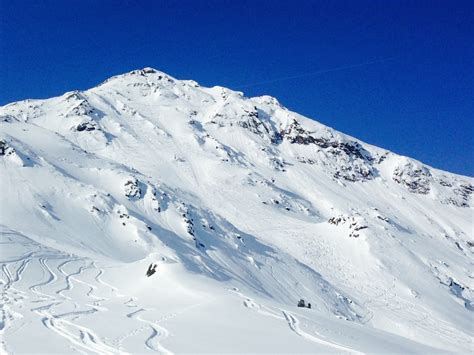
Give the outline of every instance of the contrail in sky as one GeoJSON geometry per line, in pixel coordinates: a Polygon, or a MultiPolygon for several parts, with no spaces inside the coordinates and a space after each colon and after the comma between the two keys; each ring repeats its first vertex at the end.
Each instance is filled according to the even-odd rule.
{"type": "Polygon", "coordinates": [[[350,65],[327,69],[312,72],[308,72],[300,74],[284,77],[276,78],[271,80],[263,81],[241,85],[234,87],[236,89],[246,88],[256,86],[267,84],[271,84],[273,83],[305,77],[309,76],[313,76],[326,73],[339,71],[361,67],[370,65],[384,62],[392,60],[400,56],[394,56],[392,57],[383,58],[376,60],[350,65]]]}

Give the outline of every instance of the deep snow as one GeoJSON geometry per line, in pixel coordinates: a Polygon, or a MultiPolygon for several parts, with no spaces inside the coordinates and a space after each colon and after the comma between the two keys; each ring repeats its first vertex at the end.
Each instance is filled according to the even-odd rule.
{"type": "Polygon", "coordinates": [[[0,352],[82,352],[93,353],[142,352],[422,352],[472,352],[474,296],[472,178],[436,170],[417,161],[371,146],[288,110],[269,96],[249,98],[223,87],[203,88],[193,81],[177,80],[155,69],[147,68],[111,78],[95,88],[45,100],[27,100],[0,107],[1,249],[0,352]],[[157,263],[157,272],[149,278],[144,275],[150,263],[157,263]],[[312,309],[295,307],[300,297],[312,303],[312,309]]]}

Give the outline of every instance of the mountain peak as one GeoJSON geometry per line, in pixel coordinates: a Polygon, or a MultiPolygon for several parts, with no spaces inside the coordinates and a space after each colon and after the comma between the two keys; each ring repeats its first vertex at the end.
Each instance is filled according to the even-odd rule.
{"type": "MultiPolygon", "coordinates": [[[[198,322],[193,308],[208,304],[209,320],[198,316],[200,325],[226,325],[227,344],[234,344],[242,324],[282,322],[271,326],[274,335],[288,327],[290,332],[284,342],[302,343],[288,352],[314,352],[314,343],[306,343],[309,338],[321,344],[318,333],[332,341],[329,351],[351,350],[334,344],[354,343],[360,352],[387,352],[386,344],[398,344],[392,351],[429,352],[432,346],[445,351],[461,346],[468,352],[474,299],[472,268],[472,202],[474,179],[436,170],[420,162],[365,143],[287,109],[270,96],[247,98],[241,93],[217,86],[208,89],[188,80],[179,80],[152,68],[144,68],[110,78],[100,86],[84,91],[73,91],[51,99],[20,102],[0,107],[0,181],[5,182],[0,217],[4,289],[12,294],[4,300],[18,300],[5,307],[4,339],[17,339],[17,349],[21,352],[22,337],[42,331],[66,335],[55,351],[67,352],[79,343],[88,352],[141,352],[144,344],[156,345],[149,350],[162,351],[162,327],[167,314],[181,314],[169,324],[175,334],[181,334],[198,322]],[[109,308],[121,316],[121,326],[90,330],[84,327],[111,323],[109,308]],[[313,308],[295,308],[301,298],[312,303],[313,308]],[[73,327],[75,317],[85,317],[79,328],[73,327]],[[100,280],[115,280],[115,289],[100,280]],[[132,337],[134,341],[110,340],[132,337]],[[134,331],[150,327],[150,332],[134,331]]],[[[175,344],[177,352],[197,351],[192,345],[179,349],[179,338],[175,344]]],[[[276,335],[258,341],[268,344],[281,337],[276,335]]],[[[211,331],[203,344],[211,343],[216,333],[211,331]]],[[[270,352],[282,350],[276,345],[270,352]]]]}
{"type": "Polygon", "coordinates": [[[144,67],[146,68],[133,70],[129,72],[110,77],[100,84],[98,85],[101,86],[107,83],[120,81],[121,82],[125,81],[130,83],[131,82],[147,82],[145,81],[157,82],[161,81],[171,83],[173,83],[177,80],[165,73],[153,68],[149,67],[144,67]]]}

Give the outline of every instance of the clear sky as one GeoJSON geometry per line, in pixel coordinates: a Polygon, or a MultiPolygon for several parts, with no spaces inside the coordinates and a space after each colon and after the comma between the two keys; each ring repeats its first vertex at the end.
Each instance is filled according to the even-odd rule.
{"type": "Polygon", "coordinates": [[[75,89],[87,89],[113,75],[148,66],[161,70],[180,79],[193,79],[206,86],[219,85],[241,90],[248,96],[270,94],[291,109],[365,141],[420,160],[435,167],[474,177],[474,150],[473,145],[474,123],[474,1],[437,0],[422,1],[366,0],[336,1],[260,0],[241,1],[138,1],[72,0],[42,1],[0,0],[0,105],[26,98],[45,98],[75,89]]]}

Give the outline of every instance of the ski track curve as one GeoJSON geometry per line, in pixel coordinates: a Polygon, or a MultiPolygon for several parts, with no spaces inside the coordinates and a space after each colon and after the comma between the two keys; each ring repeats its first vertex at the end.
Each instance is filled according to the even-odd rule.
{"type": "Polygon", "coordinates": [[[90,353],[103,354],[111,354],[120,353],[120,351],[108,345],[101,341],[99,336],[98,336],[90,329],[71,322],[49,313],[45,311],[38,311],[44,316],[42,320],[44,326],[67,340],[71,343],[76,345],[90,353]],[[75,330],[79,334],[77,334],[69,329],[75,330]]]}
{"type": "MultiPolygon", "coordinates": [[[[139,315],[149,310],[144,308],[141,308],[126,315],[128,318],[135,319],[146,324],[151,331],[151,333],[145,341],[145,345],[149,350],[163,354],[172,354],[172,352],[165,348],[160,342],[165,339],[169,336],[168,330],[162,326],[158,324],[158,321],[151,321],[141,318],[139,315]]],[[[141,331],[145,329],[143,327],[138,329],[142,330],[141,331]]]]}
{"type": "Polygon", "coordinates": [[[72,282],[73,275],[74,276],[80,275],[82,273],[86,270],[92,267],[92,265],[87,266],[81,265],[77,271],[69,274],[64,271],[64,267],[69,264],[78,261],[83,261],[80,259],[72,259],[66,261],[62,263],[58,266],[58,271],[60,271],[65,277],[66,287],[56,291],[56,294],[68,299],[72,299],[68,296],[65,296],[62,292],[71,291],[74,287],[72,282]]]}
{"type": "Polygon", "coordinates": [[[32,252],[24,257],[26,258],[2,263],[1,270],[6,280],[2,280],[2,286],[0,302],[0,353],[5,354],[12,353],[5,340],[4,335],[8,327],[17,319],[23,317],[22,314],[14,311],[12,306],[18,306],[18,308],[23,308],[22,301],[28,298],[24,292],[14,288],[15,283],[21,281],[23,272],[26,270],[31,261],[32,252]],[[15,268],[13,272],[10,270],[9,265],[15,267],[15,263],[21,261],[19,266],[15,268]]]}
{"type": "Polygon", "coordinates": [[[228,289],[228,292],[229,291],[236,294],[240,297],[244,299],[243,304],[245,307],[253,310],[261,314],[266,316],[270,316],[276,318],[280,320],[285,320],[285,316],[284,318],[279,311],[276,311],[264,305],[256,303],[252,298],[248,297],[242,293],[236,288],[232,288],[234,289],[228,289]]]}
{"type": "MultiPolygon", "coordinates": [[[[94,295],[94,291],[98,289],[98,285],[104,285],[115,291],[114,287],[103,282],[99,277],[104,273],[103,269],[99,269],[96,264],[88,259],[42,247],[33,242],[24,243],[18,242],[23,246],[30,248],[30,252],[23,252],[5,260],[0,260],[0,354],[14,353],[5,340],[6,331],[16,332],[27,323],[21,324],[14,329],[10,328],[13,322],[25,316],[19,312],[26,306],[24,300],[28,299],[28,311],[38,316],[38,322],[50,331],[65,339],[69,349],[82,353],[109,354],[124,353],[110,345],[95,332],[82,324],[78,324],[77,320],[107,311],[106,307],[101,307],[100,303],[109,300],[94,295]],[[98,268],[97,275],[90,280],[82,275],[86,270],[98,268]],[[28,284],[21,283],[23,274],[31,268],[32,272],[28,284]],[[84,290],[80,287],[73,295],[66,292],[73,290],[76,283],[80,283],[89,287],[84,290]],[[74,262],[79,262],[78,268],[72,272],[66,272],[66,268],[74,262]],[[97,285],[89,282],[94,279],[97,285]]],[[[147,340],[147,344],[152,345],[157,334],[153,334],[147,340]]]]}
{"type": "Polygon", "coordinates": [[[362,355],[364,353],[330,342],[326,341],[301,330],[299,326],[299,321],[297,317],[288,311],[281,309],[282,313],[286,320],[290,329],[298,335],[310,341],[335,349],[339,351],[346,352],[353,354],[358,354],[362,355]]]}
{"type": "Polygon", "coordinates": [[[63,261],[53,270],[49,265],[45,258],[40,258],[39,262],[45,273],[49,275],[48,279],[30,287],[31,291],[41,297],[43,302],[48,299],[53,301],[50,304],[30,309],[41,317],[41,322],[44,326],[69,342],[76,350],[88,353],[105,354],[111,354],[120,353],[121,351],[105,343],[95,332],[88,328],[75,322],[79,318],[107,310],[103,307],[99,307],[97,303],[104,300],[92,295],[92,293],[96,287],[86,282],[73,277],[80,276],[84,271],[93,267],[92,263],[88,265],[81,265],[78,270],[72,273],[66,273],[64,269],[67,265],[73,262],[85,262],[86,260],[76,258],[63,261]],[[53,314],[54,307],[69,307],[72,305],[74,309],[78,308],[79,304],[73,301],[71,297],[64,295],[64,292],[72,290],[74,286],[73,281],[88,285],[89,289],[85,295],[97,304],[93,306],[86,303],[84,304],[90,309],[82,310],[70,311],[59,314],[53,314]],[[65,280],[66,286],[56,290],[51,286],[51,295],[38,290],[43,287],[52,285],[59,279],[58,274],[65,280]]]}
{"type": "Polygon", "coordinates": [[[227,290],[236,294],[240,297],[244,299],[243,304],[246,307],[262,315],[269,316],[286,321],[291,331],[304,338],[315,343],[329,347],[341,352],[345,352],[353,354],[363,354],[363,353],[347,347],[326,341],[301,330],[299,325],[300,323],[296,316],[288,311],[283,309],[278,309],[278,311],[264,305],[256,303],[252,298],[248,297],[241,292],[240,292],[238,288],[232,288],[227,290]]]}
{"type": "Polygon", "coordinates": [[[51,285],[58,280],[57,276],[52,270],[49,266],[46,259],[43,257],[39,257],[38,261],[42,269],[45,274],[49,275],[49,277],[46,281],[38,283],[39,284],[31,285],[29,288],[32,292],[36,294],[41,298],[47,297],[45,298],[47,299],[54,299],[55,297],[46,293],[39,291],[39,288],[42,288],[46,286],[51,285]]]}

